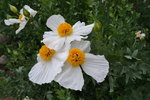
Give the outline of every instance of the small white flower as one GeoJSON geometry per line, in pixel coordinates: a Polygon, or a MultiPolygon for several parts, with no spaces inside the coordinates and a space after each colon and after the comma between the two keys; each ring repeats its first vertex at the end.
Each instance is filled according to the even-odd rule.
{"type": "Polygon", "coordinates": [[[84,81],[82,71],[89,75],[93,78],[98,82],[103,82],[105,78],[108,73],[109,69],[109,64],[107,60],[106,60],[104,56],[96,55],[95,55],[88,53],[90,50],[90,42],[88,41],[75,41],[71,43],[71,48],[69,52],[69,56],[68,56],[67,60],[62,68],[62,72],[57,75],[55,79],[55,81],[59,83],[62,86],[66,88],[69,88],[75,90],[79,90],[81,91],[84,84],[84,81]]]}
{"type": "Polygon", "coordinates": [[[44,47],[43,45],[39,51],[38,58],[37,56],[38,63],[34,65],[30,72],[29,73],[29,80],[30,80],[34,83],[40,84],[49,83],[53,80],[54,80],[55,76],[59,73],[61,72],[62,68],[61,68],[64,64],[65,60],[66,61],[68,54],[68,52],[65,52],[65,49],[58,51],[58,52],[53,49],[51,49],[47,48],[44,44],[44,47]]]}
{"type": "Polygon", "coordinates": [[[141,40],[145,38],[146,34],[145,36],[145,33],[141,33],[141,31],[139,31],[135,33],[136,37],[136,38],[140,38],[141,40]]]}
{"type": "Polygon", "coordinates": [[[70,46],[71,41],[78,40],[76,41],[81,41],[82,37],[83,39],[87,38],[87,36],[92,30],[94,26],[94,24],[92,24],[85,26],[85,23],[79,21],[72,26],[68,23],[64,21],[66,20],[60,15],[51,15],[53,16],[49,17],[46,24],[52,31],[46,32],[44,34],[43,38],[44,38],[42,42],[49,48],[55,49],[56,50],[61,49],[64,45],[68,45],[70,46]]]}
{"type": "MultiPolygon", "coordinates": [[[[23,9],[21,9],[20,12],[19,18],[17,19],[13,18],[13,19],[4,20],[5,24],[9,26],[10,25],[12,25],[18,23],[19,24],[19,28],[16,30],[16,34],[18,34],[23,28],[24,30],[24,28],[28,21],[25,17],[23,13],[23,9]]],[[[34,10],[27,5],[25,5],[24,8],[30,13],[30,17],[34,17],[36,14],[38,12],[34,10]]]]}

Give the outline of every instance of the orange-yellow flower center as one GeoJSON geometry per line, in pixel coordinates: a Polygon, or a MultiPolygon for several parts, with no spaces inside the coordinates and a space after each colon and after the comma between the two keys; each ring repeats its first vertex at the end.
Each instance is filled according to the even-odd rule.
{"type": "Polygon", "coordinates": [[[41,58],[46,61],[50,60],[54,55],[56,51],[52,49],[47,48],[44,44],[40,49],[39,52],[41,58]]]}
{"type": "Polygon", "coordinates": [[[136,35],[141,35],[141,33],[139,32],[137,32],[136,35]]]}
{"type": "Polygon", "coordinates": [[[22,21],[23,15],[21,14],[19,15],[19,19],[22,23],[23,19],[22,21]]]}
{"type": "Polygon", "coordinates": [[[58,27],[58,32],[59,36],[63,37],[68,36],[72,34],[73,30],[71,25],[65,22],[63,23],[61,23],[58,27]]]}
{"type": "Polygon", "coordinates": [[[83,64],[84,64],[85,60],[85,56],[84,52],[77,48],[74,48],[69,51],[69,55],[67,59],[67,62],[73,66],[73,67],[77,67],[83,64]]]}

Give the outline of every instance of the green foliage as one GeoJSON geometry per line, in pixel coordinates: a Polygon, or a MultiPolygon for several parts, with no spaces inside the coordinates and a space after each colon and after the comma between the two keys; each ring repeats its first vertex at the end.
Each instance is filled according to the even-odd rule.
{"type": "Polygon", "coordinates": [[[0,76],[0,97],[11,96],[15,97],[18,100],[22,100],[26,95],[36,100],[149,100],[150,96],[150,57],[149,59],[150,54],[149,31],[150,26],[149,24],[150,16],[149,8],[150,10],[149,0],[105,0],[102,4],[101,0],[37,0],[0,0],[0,34],[3,34],[9,36],[9,43],[6,45],[0,44],[0,55],[5,54],[10,59],[6,66],[10,71],[12,73],[6,73],[3,71],[1,71],[0,76]],[[42,38],[44,32],[49,30],[45,25],[47,18],[54,14],[60,14],[65,17],[66,21],[72,24],[72,25],[79,20],[87,23],[88,24],[95,22],[95,27],[93,32],[89,36],[88,40],[92,41],[92,49],[91,53],[96,54],[105,55],[110,64],[109,74],[108,75],[104,82],[98,84],[90,77],[86,75],[84,76],[85,82],[82,92],[66,89],[60,86],[54,82],[50,84],[39,85],[31,83],[28,78],[28,73],[33,65],[37,62],[36,57],[38,51],[42,44],[40,42],[42,38]],[[13,4],[19,10],[26,4],[30,6],[34,9],[38,11],[37,15],[26,26],[17,36],[14,31],[18,28],[18,25],[6,26],[4,23],[4,19],[6,19],[8,15],[17,16],[9,10],[9,4],[13,4]],[[138,30],[142,30],[146,34],[146,38],[144,40],[136,39],[135,34],[138,30]]]}

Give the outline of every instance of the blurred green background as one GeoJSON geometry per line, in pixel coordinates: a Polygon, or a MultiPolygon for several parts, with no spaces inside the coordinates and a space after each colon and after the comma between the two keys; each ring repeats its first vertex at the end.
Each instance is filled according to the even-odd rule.
{"type": "Polygon", "coordinates": [[[150,100],[150,34],[150,0],[106,0],[103,2],[100,0],[0,0],[0,57],[7,58],[8,62],[4,64],[0,64],[0,98],[9,97],[13,97],[18,100],[22,100],[26,95],[35,100],[150,100]],[[95,22],[95,26],[93,32],[89,36],[88,40],[92,41],[92,49],[91,53],[96,54],[105,55],[110,64],[110,68],[109,73],[104,82],[97,84],[95,80],[85,74],[84,79],[85,77],[85,83],[82,91],[75,91],[64,88],[54,82],[50,84],[39,85],[31,83],[28,78],[28,73],[32,67],[36,62],[36,56],[40,47],[42,46],[41,42],[44,31],[49,31],[45,24],[48,17],[54,14],[60,14],[72,25],[79,20],[87,23],[88,24],[95,22]],[[10,26],[6,26],[4,23],[4,19],[7,19],[8,15],[15,16],[10,10],[8,4],[12,4],[18,8],[19,11],[24,5],[28,5],[32,8],[38,11],[37,15],[26,26],[17,36],[14,31],[18,28],[18,24],[10,26]],[[140,30],[146,34],[145,40],[135,39],[135,32],[139,31],[140,30]]]}

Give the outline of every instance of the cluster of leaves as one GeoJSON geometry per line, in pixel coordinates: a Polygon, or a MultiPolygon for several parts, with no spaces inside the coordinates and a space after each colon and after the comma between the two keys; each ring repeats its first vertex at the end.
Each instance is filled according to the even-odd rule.
{"type": "Polygon", "coordinates": [[[148,0],[105,0],[102,4],[102,0],[61,0],[63,1],[55,0],[0,0],[0,34],[3,34],[9,36],[9,43],[6,45],[0,44],[0,55],[5,54],[9,59],[9,63],[5,66],[10,70],[11,74],[6,73],[1,70],[0,77],[0,97],[12,96],[20,100],[26,96],[28,96],[36,100],[148,100],[150,97],[149,89],[150,91],[150,51],[149,34],[150,30],[148,29],[150,26],[147,20],[150,19],[149,7],[150,7],[148,0]],[[47,18],[54,14],[60,14],[65,17],[67,22],[71,23],[72,25],[78,20],[86,22],[88,24],[95,22],[95,26],[93,32],[89,36],[88,40],[92,41],[92,53],[96,54],[105,55],[110,64],[110,68],[109,73],[107,77],[103,83],[97,84],[93,79],[86,75],[84,76],[85,80],[85,84],[82,91],[76,91],[70,90],[63,88],[54,82],[50,84],[38,85],[34,84],[28,80],[28,73],[31,68],[36,62],[36,56],[38,51],[42,44],[40,42],[42,38],[44,31],[50,30],[45,25],[47,18]],[[38,11],[38,13],[32,21],[26,25],[25,29],[21,31],[17,36],[14,31],[17,29],[18,25],[8,26],[10,27],[4,25],[4,19],[9,15],[13,16],[13,13],[9,9],[8,3],[15,5],[19,10],[26,4],[32,8],[38,11]],[[145,40],[140,40],[135,38],[135,31],[141,30],[147,34],[145,40]]]}

